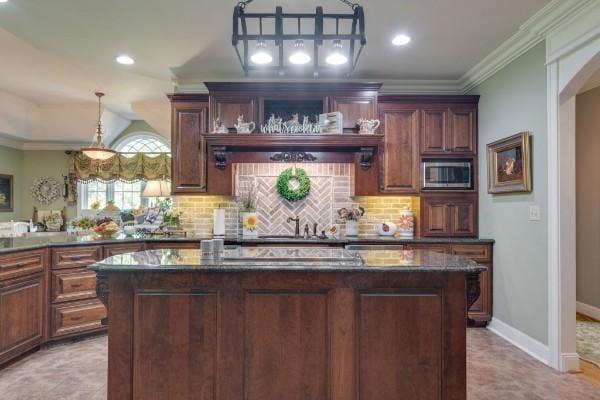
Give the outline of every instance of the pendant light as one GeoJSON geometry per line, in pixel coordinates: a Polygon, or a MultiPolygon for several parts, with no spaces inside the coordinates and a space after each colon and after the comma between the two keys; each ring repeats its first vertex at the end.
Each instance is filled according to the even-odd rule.
{"type": "Polygon", "coordinates": [[[107,148],[103,142],[102,138],[103,132],[102,133],[101,112],[101,99],[105,94],[97,91],[95,94],[98,99],[98,119],[95,139],[89,147],[84,148],[80,149],[83,154],[93,160],[104,161],[109,159],[113,157],[117,154],[113,149],[107,148]]]}
{"type": "Polygon", "coordinates": [[[272,62],[273,58],[267,51],[267,45],[265,40],[258,40],[256,46],[256,51],[251,57],[251,61],[256,64],[262,65],[264,64],[268,64],[272,62]]]}
{"type": "Polygon", "coordinates": [[[333,41],[332,52],[326,57],[326,62],[331,65],[342,65],[347,63],[348,59],[346,55],[342,51],[343,46],[341,40],[337,39],[333,41]]]}

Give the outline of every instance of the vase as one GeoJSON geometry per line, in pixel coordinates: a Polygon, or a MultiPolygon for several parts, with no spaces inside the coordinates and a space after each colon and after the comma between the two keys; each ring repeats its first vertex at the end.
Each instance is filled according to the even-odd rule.
{"type": "Polygon", "coordinates": [[[398,227],[399,236],[402,238],[409,238],[409,239],[414,237],[414,226],[415,220],[414,213],[409,209],[405,209],[400,212],[398,227]]]}
{"type": "Polygon", "coordinates": [[[358,221],[354,220],[346,220],[346,236],[358,236],[358,229],[359,225],[358,221]]]}
{"type": "Polygon", "coordinates": [[[242,236],[245,238],[258,238],[258,224],[259,222],[257,213],[248,211],[246,212],[242,212],[242,236]]]}

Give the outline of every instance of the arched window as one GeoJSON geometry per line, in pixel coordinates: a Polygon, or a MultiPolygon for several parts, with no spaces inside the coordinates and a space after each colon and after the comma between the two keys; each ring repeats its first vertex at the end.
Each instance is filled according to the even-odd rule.
{"type": "MultiPolygon", "coordinates": [[[[155,203],[157,199],[142,198],[141,195],[144,189],[146,183],[142,180],[133,182],[125,182],[117,181],[109,183],[105,183],[98,181],[80,184],[79,190],[80,210],[84,213],[90,210],[93,203],[97,201],[104,207],[107,203],[112,201],[118,207],[122,210],[133,209],[137,208],[141,206],[150,207],[155,203]]],[[[149,133],[138,133],[129,135],[114,145],[113,149],[125,156],[133,156],[138,153],[144,153],[151,156],[154,154],[169,153],[171,151],[169,143],[158,135],[149,133]]]]}

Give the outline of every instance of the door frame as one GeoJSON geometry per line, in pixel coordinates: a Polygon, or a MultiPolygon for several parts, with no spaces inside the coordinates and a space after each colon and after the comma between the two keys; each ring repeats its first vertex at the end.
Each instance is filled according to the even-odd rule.
{"type": "Polygon", "coordinates": [[[591,13],[582,14],[548,36],[546,42],[548,149],[548,342],[550,354],[549,365],[560,371],[574,371],[579,369],[579,357],[576,351],[576,218],[575,115],[575,96],[588,79],[600,68],[600,27],[595,24],[593,16],[600,14],[600,7],[596,7],[591,13]]]}

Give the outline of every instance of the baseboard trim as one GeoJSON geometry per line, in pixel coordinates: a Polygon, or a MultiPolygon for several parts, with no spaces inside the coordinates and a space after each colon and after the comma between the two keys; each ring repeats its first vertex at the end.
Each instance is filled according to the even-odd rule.
{"type": "Polygon", "coordinates": [[[549,365],[550,355],[549,347],[506,323],[496,318],[492,318],[492,320],[488,326],[487,329],[506,340],[529,355],[533,357],[546,365],[549,365]]]}
{"type": "Polygon", "coordinates": [[[580,372],[580,356],[576,353],[562,353],[560,356],[560,371],[565,372],[580,372]]]}
{"type": "Polygon", "coordinates": [[[576,305],[576,309],[578,313],[582,314],[600,321],[600,308],[577,301],[576,305]]]}

